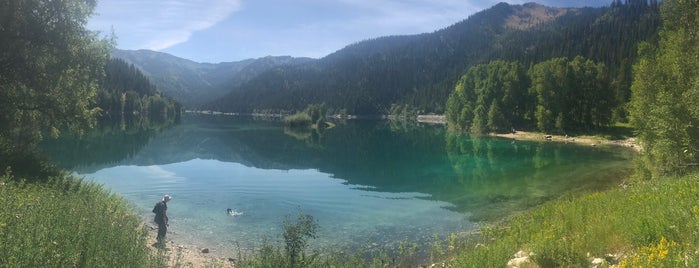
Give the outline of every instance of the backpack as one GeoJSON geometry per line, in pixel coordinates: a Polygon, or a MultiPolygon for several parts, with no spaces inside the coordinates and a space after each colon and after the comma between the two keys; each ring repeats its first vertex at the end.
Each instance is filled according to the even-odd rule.
{"type": "Polygon", "coordinates": [[[156,203],[152,211],[152,212],[156,214],[156,215],[161,213],[162,209],[161,203],[159,202],[157,203],[156,203]]]}

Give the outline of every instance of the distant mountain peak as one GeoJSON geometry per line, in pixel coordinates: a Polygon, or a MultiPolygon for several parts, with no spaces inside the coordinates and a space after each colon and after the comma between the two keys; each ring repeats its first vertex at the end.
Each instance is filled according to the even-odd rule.
{"type": "Polygon", "coordinates": [[[504,26],[507,28],[511,28],[521,30],[525,30],[530,28],[556,19],[567,14],[576,9],[570,8],[557,8],[544,6],[533,2],[530,2],[525,4],[517,6],[512,6],[514,12],[508,17],[505,20],[504,26]]]}

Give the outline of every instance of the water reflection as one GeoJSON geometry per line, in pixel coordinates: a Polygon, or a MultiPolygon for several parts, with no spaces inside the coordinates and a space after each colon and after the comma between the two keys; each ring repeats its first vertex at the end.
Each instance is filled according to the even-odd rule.
{"type": "Polygon", "coordinates": [[[451,191],[442,192],[438,198],[455,204],[460,211],[473,211],[472,220],[487,220],[501,217],[514,211],[522,210],[565,194],[588,190],[598,190],[613,186],[630,173],[630,160],[633,156],[633,152],[624,149],[614,148],[587,147],[569,144],[545,142],[529,142],[485,137],[471,137],[446,134],[446,151],[454,173],[457,179],[451,187],[451,191]]]}
{"type": "Polygon", "coordinates": [[[44,149],[62,166],[84,173],[91,173],[106,167],[130,165],[142,166],[180,163],[196,159],[210,159],[262,169],[291,170],[316,170],[342,180],[345,184],[371,191],[389,193],[423,193],[420,198],[447,202],[454,205],[451,210],[471,213],[473,220],[489,220],[529,207],[570,192],[608,187],[626,172],[633,153],[624,150],[599,147],[593,148],[566,144],[527,142],[493,138],[461,136],[448,133],[443,126],[384,121],[339,121],[336,127],[322,131],[284,128],[279,121],[262,121],[239,117],[185,116],[180,125],[158,128],[142,127],[124,128],[106,125],[101,131],[82,137],[67,137],[46,143],[44,149]]]}

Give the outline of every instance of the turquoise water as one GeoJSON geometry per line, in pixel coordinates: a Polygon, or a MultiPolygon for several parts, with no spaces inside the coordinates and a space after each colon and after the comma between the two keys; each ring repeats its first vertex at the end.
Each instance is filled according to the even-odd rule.
{"type": "Polygon", "coordinates": [[[89,179],[102,184],[129,200],[145,219],[152,219],[150,211],[163,194],[173,195],[168,209],[171,220],[170,236],[178,242],[202,246],[227,254],[258,248],[264,239],[280,240],[281,225],[286,215],[294,215],[299,211],[313,215],[321,227],[313,246],[389,248],[406,239],[425,246],[435,235],[445,236],[450,233],[474,228],[479,221],[496,220],[515,211],[523,210],[565,194],[613,187],[619,178],[628,172],[633,153],[618,147],[588,147],[558,143],[514,141],[496,138],[477,138],[450,134],[441,126],[370,120],[338,122],[336,127],[322,132],[286,130],[281,123],[236,117],[185,116],[180,124],[160,130],[110,128],[81,139],[67,137],[42,145],[47,155],[59,164],[89,179]],[[226,213],[227,207],[235,210],[235,217],[226,213]]]}

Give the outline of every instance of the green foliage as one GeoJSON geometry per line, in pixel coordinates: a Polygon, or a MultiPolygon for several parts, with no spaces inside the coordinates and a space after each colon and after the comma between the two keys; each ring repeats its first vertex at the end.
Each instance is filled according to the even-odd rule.
{"type": "Polygon", "coordinates": [[[606,75],[607,70],[604,64],[590,61],[578,56],[571,61],[563,58],[559,58],[546,61],[534,65],[529,72],[531,79],[530,93],[534,94],[533,98],[536,99],[537,106],[534,112],[538,129],[543,132],[555,132],[563,134],[568,130],[584,130],[599,129],[611,124],[612,112],[617,105],[611,86],[610,81],[606,75]]]}
{"type": "Polygon", "coordinates": [[[454,267],[495,267],[504,266],[518,250],[533,252],[532,260],[540,267],[591,267],[591,257],[605,258],[606,253],[618,256],[616,262],[622,267],[694,267],[699,265],[695,249],[699,244],[699,236],[694,230],[699,227],[699,173],[681,178],[667,178],[655,181],[639,182],[630,186],[601,193],[595,193],[580,197],[569,197],[548,203],[530,212],[514,216],[501,225],[482,228],[481,234],[476,241],[465,241],[463,245],[457,247],[456,256],[450,264],[454,267]]]}
{"type": "Polygon", "coordinates": [[[289,214],[285,217],[282,228],[283,230],[284,250],[266,240],[258,254],[252,259],[241,264],[242,267],[322,267],[318,258],[314,255],[308,256],[306,250],[308,243],[308,239],[314,239],[319,226],[312,216],[299,211],[294,220],[289,214]]]}
{"type": "Polygon", "coordinates": [[[462,77],[447,103],[447,118],[451,126],[455,125],[457,129],[468,130],[474,133],[503,132],[508,130],[515,125],[520,126],[526,121],[524,117],[527,113],[526,109],[529,97],[527,93],[528,81],[525,70],[521,64],[515,62],[493,61],[493,62],[476,66],[468,70],[462,77]],[[476,107],[472,111],[471,107],[476,107]]]}
{"type": "Polygon", "coordinates": [[[325,104],[312,104],[307,107],[303,112],[298,112],[292,115],[284,117],[284,121],[287,126],[297,128],[310,127],[314,127],[320,130],[328,126],[326,119],[327,108],[325,104]]]}
{"type": "Polygon", "coordinates": [[[497,101],[494,100],[490,106],[488,113],[487,128],[495,132],[499,133],[503,133],[508,131],[508,127],[509,125],[502,112],[499,106],[497,101]]]}
{"type": "Polygon", "coordinates": [[[297,214],[296,219],[291,220],[291,216],[287,215],[283,224],[283,235],[285,246],[285,251],[290,263],[290,267],[294,267],[305,262],[307,257],[305,251],[308,245],[308,239],[312,239],[316,238],[316,233],[319,227],[318,223],[314,219],[311,215],[305,214],[299,211],[297,214]]]}
{"type": "Polygon", "coordinates": [[[92,126],[99,110],[93,105],[99,80],[104,74],[103,68],[111,45],[109,41],[99,39],[96,34],[86,29],[85,25],[96,4],[94,1],[69,0],[65,1],[25,1],[11,0],[0,2],[0,74],[0,146],[4,152],[14,153],[31,150],[45,133],[56,137],[63,130],[79,131],[92,126]]]}
{"type": "Polygon", "coordinates": [[[145,116],[154,119],[179,118],[181,111],[181,105],[169,97],[162,95],[143,73],[132,65],[128,64],[123,60],[116,58],[109,58],[105,66],[105,77],[98,92],[97,104],[103,112],[103,114],[116,117],[121,116],[132,117],[136,115],[145,116]]]}
{"type": "Polygon", "coordinates": [[[536,64],[526,74],[521,64],[514,62],[496,61],[471,68],[462,77],[447,103],[447,119],[456,129],[469,130],[474,133],[499,132],[508,132],[512,127],[525,128],[535,124],[540,131],[565,133],[566,130],[583,130],[598,129],[611,123],[613,109],[616,105],[604,64],[592,62],[581,57],[577,57],[571,61],[564,58],[553,59],[536,64]]]}
{"type": "Polygon", "coordinates": [[[308,106],[305,110],[305,114],[306,113],[310,116],[310,120],[313,125],[314,126],[319,129],[322,129],[326,127],[327,106],[324,103],[322,104],[312,104],[308,106]]]}
{"type": "Polygon", "coordinates": [[[699,39],[695,32],[699,24],[696,16],[699,5],[696,1],[672,0],[674,1],[663,1],[662,14],[664,25],[660,34],[661,38],[658,45],[643,43],[638,50],[642,57],[634,66],[634,79],[632,100],[630,104],[631,122],[636,129],[644,150],[642,162],[639,166],[640,173],[652,177],[657,177],[667,174],[681,174],[699,167],[699,58],[699,39]]]}
{"type": "Polygon", "coordinates": [[[0,241],[0,263],[6,267],[111,267],[116,264],[126,267],[156,267],[159,261],[151,252],[146,241],[147,232],[140,219],[121,197],[109,193],[96,184],[85,182],[67,175],[54,176],[48,181],[33,183],[26,182],[6,174],[0,177],[0,241]]]}

